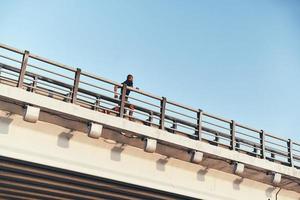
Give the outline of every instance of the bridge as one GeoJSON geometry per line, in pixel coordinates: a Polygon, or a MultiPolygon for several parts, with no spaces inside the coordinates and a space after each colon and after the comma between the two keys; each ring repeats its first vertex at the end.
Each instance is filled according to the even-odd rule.
{"type": "Polygon", "coordinates": [[[197,108],[193,108],[147,92],[118,83],[85,71],[44,58],[40,56],[5,45],[0,43],[0,197],[6,199],[196,199],[233,200],[237,199],[300,200],[300,143],[274,135],[265,131],[247,126],[236,121],[217,116],[197,108]],[[114,86],[122,88],[122,95],[119,91],[115,97],[114,86]],[[126,90],[131,91],[130,96],[126,96],[126,90]],[[133,110],[127,105],[135,105],[133,110]],[[129,115],[130,110],[134,115],[129,115]]]}

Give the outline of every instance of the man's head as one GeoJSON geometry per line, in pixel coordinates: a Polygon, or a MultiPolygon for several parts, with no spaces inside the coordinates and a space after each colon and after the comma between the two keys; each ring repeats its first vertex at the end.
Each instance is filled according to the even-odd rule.
{"type": "Polygon", "coordinates": [[[133,82],[133,77],[130,73],[128,76],[127,74],[127,81],[133,82]]]}

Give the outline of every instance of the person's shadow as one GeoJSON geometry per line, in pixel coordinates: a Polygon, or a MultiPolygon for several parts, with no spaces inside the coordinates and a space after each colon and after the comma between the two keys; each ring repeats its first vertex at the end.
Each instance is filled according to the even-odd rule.
{"type": "Polygon", "coordinates": [[[205,176],[208,172],[209,170],[207,166],[206,168],[202,169],[200,169],[197,173],[197,180],[204,182],[205,180],[205,176]]]}
{"type": "Polygon", "coordinates": [[[167,158],[162,158],[164,159],[161,158],[156,161],[156,169],[160,171],[165,171],[165,167],[168,161],[169,157],[165,157],[167,158]]]}
{"type": "Polygon", "coordinates": [[[12,115],[11,114],[7,114],[7,116],[5,117],[0,117],[0,134],[7,134],[9,133],[9,129],[10,125],[13,120],[13,119],[8,118],[12,115]]]}
{"type": "Polygon", "coordinates": [[[70,140],[73,136],[73,130],[69,130],[68,132],[63,132],[58,135],[57,145],[62,148],[69,148],[69,142],[70,140]]]}
{"type": "Polygon", "coordinates": [[[125,144],[121,144],[120,146],[115,146],[111,149],[111,153],[110,156],[111,160],[116,161],[121,161],[121,154],[124,150],[124,148],[125,144]]]}
{"type": "Polygon", "coordinates": [[[240,190],[240,185],[244,180],[244,178],[242,177],[238,178],[236,178],[233,182],[233,189],[238,190],[240,190]]]}

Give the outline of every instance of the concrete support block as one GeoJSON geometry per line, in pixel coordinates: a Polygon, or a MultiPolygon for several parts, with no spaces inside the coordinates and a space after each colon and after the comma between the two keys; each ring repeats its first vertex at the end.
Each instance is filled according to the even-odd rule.
{"type": "Polygon", "coordinates": [[[93,122],[89,124],[89,129],[88,136],[92,138],[98,139],[101,136],[103,127],[102,125],[95,123],[93,123],[93,122]]]}
{"type": "Polygon", "coordinates": [[[39,117],[40,112],[40,108],[27,105],[26,106],[25,112],[23,117],[25,121],[33,123],[36,123],[39,117]]]}
{"type": "Polygon", "coordinates": [[[234,162],[234,168],[233,166],[234,174],[239,175],[241,175],[244,171],[244,167],[245,169],[244,164],[236,162],[235,164],[234,162]]]}
{"type": "Polygon", "coordinates": [[[151,153],[155,152],[157,145],[157,140],[148,138],[146,138],[145,141],[144,151],[151,153]]]}
{"type": "Polygon", "coordinates": [[[198,164],[202,161],[204,153],[203,155],[203,153],[198,151],[195,151],[192,153],[191,162],[198,164]]]}
{"type": "Polygon", "coordinates": [[[272,182],[274,185],[278,185],[281,181],[281,174],[277,173],[273,173],[272,176],[272,182]]]}

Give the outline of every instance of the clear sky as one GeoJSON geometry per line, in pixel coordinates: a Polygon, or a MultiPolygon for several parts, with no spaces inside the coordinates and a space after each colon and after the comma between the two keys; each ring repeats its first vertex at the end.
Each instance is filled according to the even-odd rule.
{"type": "Polygon", "coordinates": [[[141,89],[218,115],[282,136],[300,140],[300,0],[139,0],[126,0],[64,1],[60,0],[42,1],[26,1],[0,0],[0,42],[22,49],[27,49],[34,53],[99,75],[120,82],[131,72],[135,77],[135,85],[141,89]]]}

